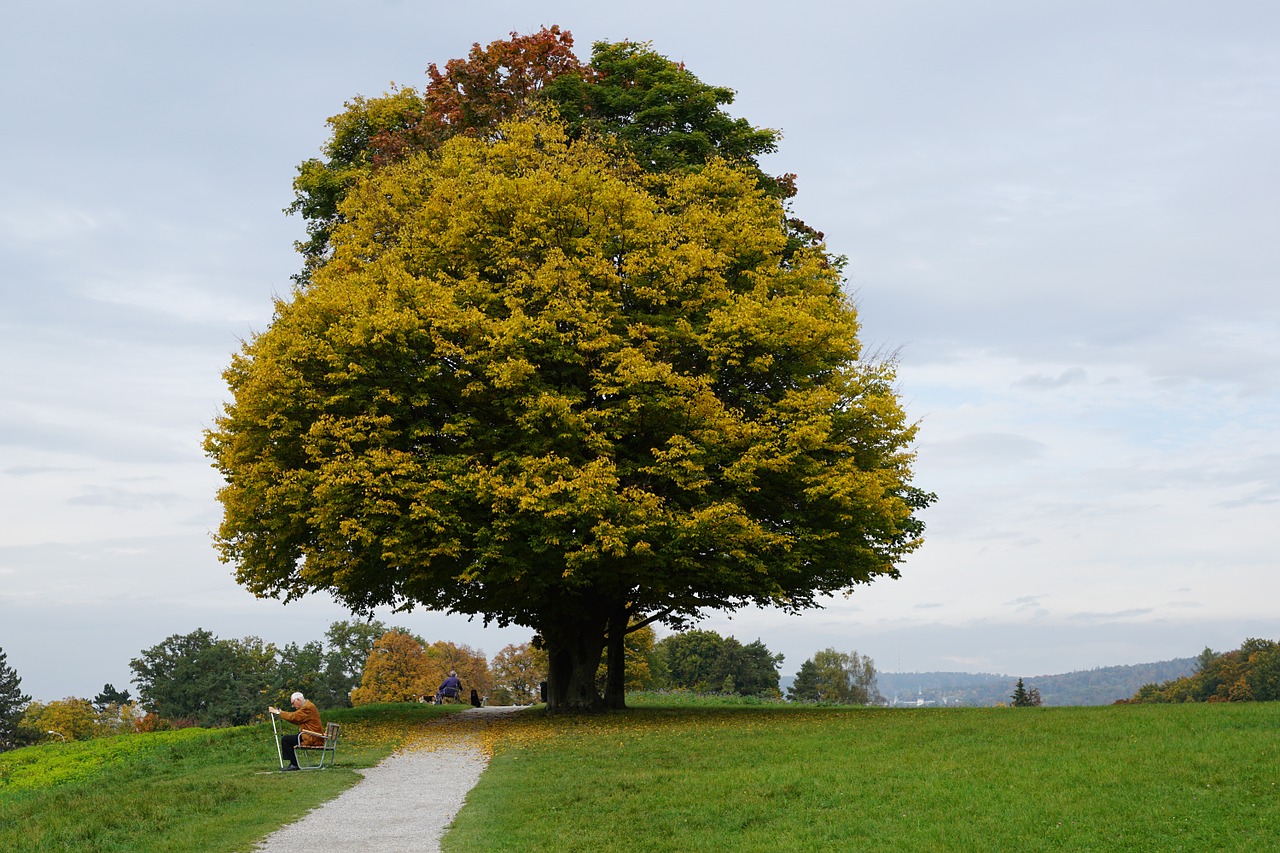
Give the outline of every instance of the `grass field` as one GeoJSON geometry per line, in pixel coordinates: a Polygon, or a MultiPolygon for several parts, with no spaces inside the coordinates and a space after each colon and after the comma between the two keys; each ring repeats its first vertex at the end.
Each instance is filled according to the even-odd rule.
{"type": "MultiPolygon", "coordinates": [[[[580,851],[869,850],[1280,850],[1279,703],[1041,708],[883,710],[642,699],[644,705],[622,714],[548,719],[535,711],[516,715],[487,730],[493,760],[443,844],[447,851],[554,849],[580,851]]],[[[195,730],[36,747],[0,755],[0,850],[81,850],[214,851],[251,850],[254,841],[356,781],[352,766],[370,766],[444,709],[413,705],[364,708],[332,714],[346,726],[342,766],[332,771],[281,775],[261,772],[276,765],[268,726],[216,731],[195,730]]]]}
{"type": "Polygon", "coordinates": [[[1261,704],[901,710],[764,707],[651,707],[599,719],[524,721],[518,748],[500,749],[443,843],[447,851],[542,849],[594,851],[929,850],[1280,850],[1280,750],[1277,746],[1280,703],[1261,704]]]}
{"type": "Polygon", "coordinates": [[[427,720],[461,706],[393,705],[325,712],[325,719],[343,724],[338,767],[331,770],[280,774],[270,724],[221,730],[193,729],[31,747],[0,754],[0,851],[200,851],[248,850],[263,836],[351,786],[361,778],[352,768],[373,766],[427,720]]]}

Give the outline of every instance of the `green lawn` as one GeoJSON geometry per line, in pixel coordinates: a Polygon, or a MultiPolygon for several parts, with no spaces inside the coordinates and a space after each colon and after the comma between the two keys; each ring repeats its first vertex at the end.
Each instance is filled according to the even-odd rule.
{"type": "Polygon", "coordinates": [[[1280,704],[898,710],[767,707],[651,707],[600,719],[526,721],[518,747],[500,749],[444,843],[447,851],[542,849],[595,851],[854,850],[1280,850],[1280,753],[1276,738],[1280,704]]]}
{"type": "MultiPolygon", "coordinates": [[[[483,735],[495,756],[443,844],[448,851],[535,850],[585,851],[866,850],[1280,850],[1279,703],[1038,708],[882,710],[648,701],[629,712],[598,717],[547,718],[536,710],[500,719],[483,735]]],[[[328,714],[345,726],[338,769],[279,775],[269,726],[161,733],[37,747],[0,754],[0,850],[246,851],[265,835],[357,781],[351,768],[374,764],[446,707],[376,706],[328,714]]]]}

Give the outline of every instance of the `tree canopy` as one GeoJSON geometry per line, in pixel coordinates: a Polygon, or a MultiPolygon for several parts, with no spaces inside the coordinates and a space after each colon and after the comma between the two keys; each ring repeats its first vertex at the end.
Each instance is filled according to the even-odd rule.
{"type": "Polygon", "coordinates": [[[468,646],[440,640],[427,645],[420,639],[400,629],[392,629],[374,643],[364,670],[361,684],[352,694],[352,703],[357,706],[371,703],[415,701],[434,695],[450,671],[456,671],[466,691],[474,689],[484,697],[492,691],[493,681],[488,662],[483,653],[468,646]]]}
{"type": "Polygon", "coordinates": [[[541,683],[546,680],[546,654],[527,643],[507,645],[494,656],[492,663],[492,672],[495,686],[492,704],[505,705],[511,704],[520,705],[530,704],[539,700],[541,683]]]}
{"type": "MultiPolygon", "coordinates": [[[[427,68],[428,83],[420,91],[412,87],[396,88],[380,97],[357,96],[347,103],[345,111],[328,119],[332,133],[321,158],[310,158],[300,165],[294,182],[295,200],[288,210],[306,218],[309,238],[297,246],[307,262],[298,280],[302,282],[330,255],[333,229],[346,219],[340,204],[351,189],[378,169],[434,149],[458,135],[483,138],[494,134],[501,123],[549,108],[561,117],[571,138],[588,134],[620,140],[634,152],[637,162],[650,171],[697,168],[716,156],[750,167],[763,188],[782,198],[795,193],[794,174],[771,178],[758,168],[755,158],[776,149],[778,133],[730,116],[722,108],[734,102],[732,89],[705,84],[683,66],[660,55],[645,42],[595,43],[591,60],[583,64],[573,52],[573,35],[553,25],[527,35],[516,34],[483,47],[475,43],[466,59],[451,59],[442,70],[433,62],[427,68]]],[[[820,235],[792,218],[792,243],[798,245],[820,235]]]]}
{"type": "Polygon", "coordinates": [[[656,646],[656,653],[664,671],[666,683],[671,687],[702,692],[720,692],[754,696],[780,696],[778,667],[782,663],[783,655],[771,653],[759,639],[745,645],[733,637],[723,637],[713,630],[690,630],[663,638],[656,646]]]}
{"type": "Polygon", "coordinates": [[[763,186],[755,164],[712,156],[696,168],[645,169],[627,140],[583,130],[554,115],[506,122],[479,136],[457,135],[369,171],[345,188],[325,242],[331,253],[289,299],[278,300],[272,326],[246,343],[224,375],[234,397],[206,437],[206,447],[226,481],[218,546],[241,583],[257,595],[289,598],[324,589],[358,613],[383,605],[447,610],[532,628],[548,652],[551,709],[600,707],[594,676],[602,648],[609,649],[608,704],[621,705],[623,636],[657,620],[678,628],[705,610],[772,604],[794,612],[881,576],[896,576],[898,562],[920,544],[923,527],[916,514],[933,498],[910,484],[913,432],[895,397],[893,364],[861,360],[855,311],[841,290],[839,264],[818,245],[795,247],[780,198],[763,186]]]}
{"type": "Polygon", "coordinates": [[[845,653],[832,648],[827,648],[816,653],[802,664],[788,693],[789,700],[844,704],[872,704],[882,700],[877,688],[875,663],[866,655],[861,655],[856,651],[845,653]]]}
{"type": "Polygon", "coordinates": [[[116,689],[113,684],[106,683],[101,692],[92,699],[92,703],[95,708],[101,710],[111,705],[118,706],[128,704],[132,701],[130,691],[126,690],[121,691],[116,689]]]}
{"type": "Polygon", "coordinates": [[[247,724],[262,713],[264,699],[277,685],[276,648],[255,637],[222,640],[203,628],[184,635],[172,635],[160,644],[145,650],[129,663],[139,690],[139,701],[146,710],[170,719],[187,718],[205,726],[247,724]]]}

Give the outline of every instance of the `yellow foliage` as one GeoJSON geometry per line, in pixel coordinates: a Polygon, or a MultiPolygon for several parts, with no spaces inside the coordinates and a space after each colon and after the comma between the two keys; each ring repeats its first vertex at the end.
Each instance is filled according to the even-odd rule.
{"type": "Polygon", "coordinates": [[[376,703],[418,701],[421,697],[434,694],[434,686],[429,686],[427,657],[421,643],[411,635],[393,629],[375,642],[366,661],[360,686],[351,692],[351,701],[354,706],[376,703]]]}
{"type": "Polygon", "coordinates": [[[68,740],[85,740],[103,732],[98,720],[98,716],[89,699],[70,697],[47,703],[31,702],[23,713],[21,725],[35,730],[41,733],[56,732],[68,740]]]}
{"type": "Polygon", "coordinates": [[[455,671],[462,682],[464,694],[475,688],[481,697],[489,695],[494,687],[487,659],[482,651],[478,651],[464,644],[460,645],[445,641],[438,641],[428,646],[425,653],[426,661],[424,670],[427,684],[432,685],[432,694],[451,672],[455,671]]]}
{"type": "Polygon", "coordinates": [[[538,700],[540,683],[547,679],[548,660],[545,650],[533,648],[530,642],[518,644],[509,644],[494,656],[492,669],[496,688],[505,701],[513,704],[524,705],[538,700]]]}
{"type": "MultiPolygon", "coordinates": [[[[482,137],[457,136],[435,150],[380,167],[350,185],[328,244],[333,250],[224,373],[235,399],[205,440],[226,480],[218,544],[242,584],[257,595],[290,597],[324,589],[355,609],[409,603],[529,626],[557,651],[595,643],[609,613],[688,615],[706,609],[773,602],[794,610],[887,574],[923,540],[918,517],[933,497],[910,486],[913,432],[893,392],[893,365],[861,362],[856,311],[841,291],[840,263],[818,246],[790,246],[783,204],[762,191],[755,171],[715,159],[695,170],[646,173],[619,147],[590,138],[573,139],[552,119],[508,123],[482,137]]],[[[444,650],[424,668],[407,660],[355,691],[363,702],[433,693],[454,652],[444,650]]],[[[389,120],[373,103],[356,105],[336,136],[389,120]]],[[[453,665],[478,691],[491,686],[487,669],[460,656],[453,665]]]]}

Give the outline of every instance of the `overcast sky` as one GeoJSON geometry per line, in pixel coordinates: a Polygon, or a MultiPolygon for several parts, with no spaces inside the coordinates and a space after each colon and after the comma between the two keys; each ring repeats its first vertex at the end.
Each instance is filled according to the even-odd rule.
{"type": "MultiPolygon", "coordinates": [[[[134,690],[128,660],[170,635],[205,628],[222,637],[308,642],[347,613],[323,597],[285,606],[244,592],[211,548],[219,480],[199,446],[227,394],[220,375],[241,340],[268,325],[273,295],[289,293],[302,222],[285,214],[296,164],[319,153],[330,117],[352,96],[422,83],[425,65],[464,55],[471,46],[554,23],[572,31],[583,59],[594,40],[646,40],[708,82],[738,91],[731,113],[785,133],[767,169],[800,174],[797,211],[845,256],[869,348],[900,352],[902,397],[920,429],[917,484],[938,494],[924,547],[903,566],[901,580],[880,582],[800,617],[760,611],[712,615],[703,625],[786,654],[785,676],[824,646],[868,653],[882,670],[976,670],[1026,676],[1166,659],[1237,647],[1247,636],[1280,638],[1280,450],[1276,442],[1280,397],[1280,8],[1271,2],[699,2],[599,3],[71,2],[48,0],[8,8],[0,35],[0,287],[0,646],[34,698],[91,697],[107,682],[134,690]]],[[[433,639],[467,642],[491,655],[530,634],[422,612],[382,617],[433,639]]]]}

